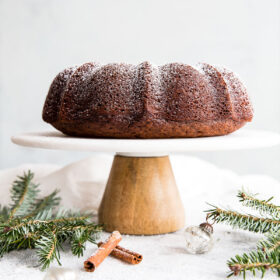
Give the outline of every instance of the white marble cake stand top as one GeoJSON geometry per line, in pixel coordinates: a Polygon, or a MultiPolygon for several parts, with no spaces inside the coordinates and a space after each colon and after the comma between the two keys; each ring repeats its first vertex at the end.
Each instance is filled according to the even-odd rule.
{"type": "Polygon", "coordinates": [[[40,132],[32,132],[20,134],[12,137],[12,142],[19,145],[37,148],[51,149],[68,150],[88,151],[97,152],[114,152],[126,156],[157,156],[166,155],[172,152],[211,151],[250,149],[274,146],[280,144],[280,135],[274,132],[258,130],[241,129],[233,133],[225,136],[193,138],[159,139],[112,139],[90,138],[80,138],[67,136],[58,131],[40,132]]]}

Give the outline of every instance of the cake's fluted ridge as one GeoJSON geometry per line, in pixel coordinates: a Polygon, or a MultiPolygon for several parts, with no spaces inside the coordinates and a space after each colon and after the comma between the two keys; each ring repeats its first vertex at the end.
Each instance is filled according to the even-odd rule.
{"type": "Polygon", "coordinates": [[[235,74],[223,68],[216,67],[203,63],[196,67],[181,63],[171,63],[160,66],[155,66],[148,62],[135,65],[123,63],[114,63],[103,65],[91,62],[78,67],[68,68],[59,73],[54,80],[47,96],[43,111],[43,119],[66,134],[89,137],[138,138],[194,137],[220,135],[227,134],[239,128],[252,119],[253,111],[246,89],[235,74]]]}

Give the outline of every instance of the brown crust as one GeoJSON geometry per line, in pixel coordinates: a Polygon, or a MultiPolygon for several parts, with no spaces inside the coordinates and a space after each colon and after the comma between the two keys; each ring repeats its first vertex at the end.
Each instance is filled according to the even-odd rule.
{"type": "Polygon", "coordinates": [[[106,138],[129,138],[133,139],[142,138],[142,139],[149,138],[159,139],[160,138],[187,138],[215,136],[226,135],[240,128],[245,125],[246,121],[223,120],[219,121],[197,122],[184,123],[168,122],[154,120],[135,123],[131,126],[127,126],[122,123],[116,124],[84,122],[79,123],[75,122],[60,122],[52,123],[53,126],[65,134],[72,136],[106,138]]]}
{"type": "Polygon", "coordinates": [[[235,75],[225,69],[219,69],[207,64],[203,64],[197,69],[188,65],[177,63],[172,63],[157,67],[153,66],[149,62],[145,62],[136,66],[128,64],[110,64],[102,66],[95,63],[87,63],[77,68],[64,69],[54,80],[47,96],[43,112],[43,119],[64,133],[72,136],[114,138],[179,138],[223,135],[233,132],[241,127],[253,118],[253,110],[246,89],[235,75]]]}

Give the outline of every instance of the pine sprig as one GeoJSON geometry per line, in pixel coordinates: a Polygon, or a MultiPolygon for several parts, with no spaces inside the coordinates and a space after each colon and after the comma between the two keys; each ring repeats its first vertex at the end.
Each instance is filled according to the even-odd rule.
{"type": "Polygon", "coordinates": [[[57,196],[58,194],[58,190],[55,190],[49,195],[41,199],[39,199],[33,204],[33,208],[34,208],[31,214],[28,215],[24,218],[32,217],[43,211],[45,211],[54,208],[60,204],[61,198],[57,196]]]}
{"type": "Polygon", "coordinates": [[[73,255],[82,256],[85,249],[86,242],[96,243],[98,236],[102,229],[100,225],[93,224],[91,220],[93,213],[81,213],[78,211],[71,211],[63,209],[54,210],[59,205],[60,199],[57,195],[59,191],[55,191],[49,195],[41,199],[37,199],[38,190],[38,186],[32,182],[34,174],[29,171],[19,178],[13,184],[11,192],[13,203],[10,208],[6,207],[0,207],[0,257],[13,250],[26,249],[36,249],[39,258],[39,262],[42,269],[46,269],[52,261],[56,260],[60,264],[60,256],[59,252],[64,242],[67,241],[71,244],[71,248],[73,255]]]}
{"type": "Polygon", "coordinates": [[[58,240],[57,235],[55,231],[51,231],[49,232],[48,232],[39,239],[37,240],[35,244],[35,248],[37,249],[37,253],[39,257],[39,262],[43,270],[49,267],[50,263],[55,259],[56,259],[60,266],[61,264],[59,260],[60,258],[58,243],[58,240]]]}
{"type": "Polygon", "coordinates": [[[228,276],[243,274],[245,280],[247,270],[248,271],[252,272],[255,277],[256,271],[260,271],[262,277],[264,276],[266,271],[270,269],[271,271],[276,272],[280,277],[280,207],[271,203],[272,198],[265,200],[261,200],[255,197],[257,196],[243,191],[239,191],[237,196],[242,204],[259,212],[261,217],[246,214],[242,214],[236,211],[230,210],[225,210],[210,204],[212,208],[205,211],[207,214],[207,219],[210,219],[217,223],[224,223],[236,228],[261,233],[265,233],[265,238],[257,243],[257,249],[248,253],[245,253],[241,255],[237,255],[229,260],[228,260],[227,264],[231,271],[228,276]]]}
{"type": "Polygon", "coordinates": [[[224,210],[216,206],[211,205],[213,208],[206,211],[208,213],[207,218],[211,219],[217,223],[224,223],[229,225],[234,228],[238,228],[249,231],[259,233],[265,233],[272,230],[276,231],[280,229],[280,221],[272,219],[264,218],[251,215],[243,214],[235,211],[229,210],[224,210]]]}
{"type": "Polygon", "coordinates": [[[39,186],[31,182],[34,176],[34,174],[30,171],[29,170],[26,174],[25,172],[23,176],[18,176],[18,180],[15,180],[12,187],[11,192],[11,198],[13,202],[9,216],[9,219],[12,219],[13,217],[26,215],[30,213],[32,211],[34,201],[37,197],[38,192],[37,188],[39,186]]]}
{"type": "Polygon", "coordinates": [[[275,205],[269,202],[274,198],[272,197],[266,200],[261,200],[256,198],[256,194],[251,194],[247,192],[243,191],[239,191],[237,196],[240,200],[239,201],[243,203],[243,205],[251,208],[255,210],[259,211],[260,214],[268,214],[273,217],[275,218],[279,218],[280,212],[280,206],[275,205]]]}
{"type": "Polygon", "coordinates": [[[73,255],[77,255],[78,257],[83,256],[83,253],[85,249],[85,244],[88,239],[88,233],[87,231],[82,229],[77,229],[79,230],[76,230],[72,237],[71,246],[71,248],[73,255]]]}
{"type": "Polygon", "coordinates": [[[9,208],[4,206],[3,208],[0,204],[0,223],[1,223],[8,219],[9,217],[9,208]]]}
{"type": "MultiPolygon", "coordinates": [[[[47,210],[40,213],[34,218],[22,219],[19,218],[2,224],[3,230],[3,235],[7,237],[10,236],[14,237],[19,236],[30,234],[37,232],[43,229],[48,229],[49,227],[53,228],[56,227],[64,229],[66,226],[69,228],[77,226],[85,226],[90,225],[90,215],[86,214],[74,213],[70,211],[60,211],[56,214],[52,214],[52,210],[47,210]]],[[[0,229],[1,231],[1,224],[0,229]]]]}
{"type": "Polygon", "coordinates": [[[267,235],[265,239],[259,241],[257,245],[258,248],[263,251],[266,252],[280,251],[280,232],[275,232],[277,233],[271,233],[267,235]]]}
{"type": "Polygon", "coordinates": [[[244,253],[242,256],[236,255],[235,258],[231,258],[227,263],[227,264],[231,271],[228,276],[229,277],[233,275],[237,276],[243,274],[244,279],[247,271],[251,271],[255,277],[256,275],[256,271],[261,271],[261,277],[264,277],[265,273],[269,268],[273,272],[277,272],[280,276],[280,261],[279,254],[275,252],[269,253],[269,254],[260,250],[250,252],[249,254],[244,253]]]}

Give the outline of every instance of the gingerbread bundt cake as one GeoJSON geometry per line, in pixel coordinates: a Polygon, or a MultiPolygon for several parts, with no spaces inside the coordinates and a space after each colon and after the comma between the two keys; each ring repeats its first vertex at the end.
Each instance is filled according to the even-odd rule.
{"type": "Polygon", "coordinates": [[[241,127],[253,118],[253,110],[245,87],[233,73],[223,68],[219,68],[206,64],[201,64],[195,68],[186,64],[172,63],[161,66],[154,66],[146,61],[138,65],[124,64],[115,64],[100,65],[96,63],[86,63],[79,67],[68,68],[58,74],[51,85],[45,103],[43,111],[43,119],[65,134],[73,136],[115,138],[161,138],[194,137],[224,135],[233,132],[241,127]]]}

